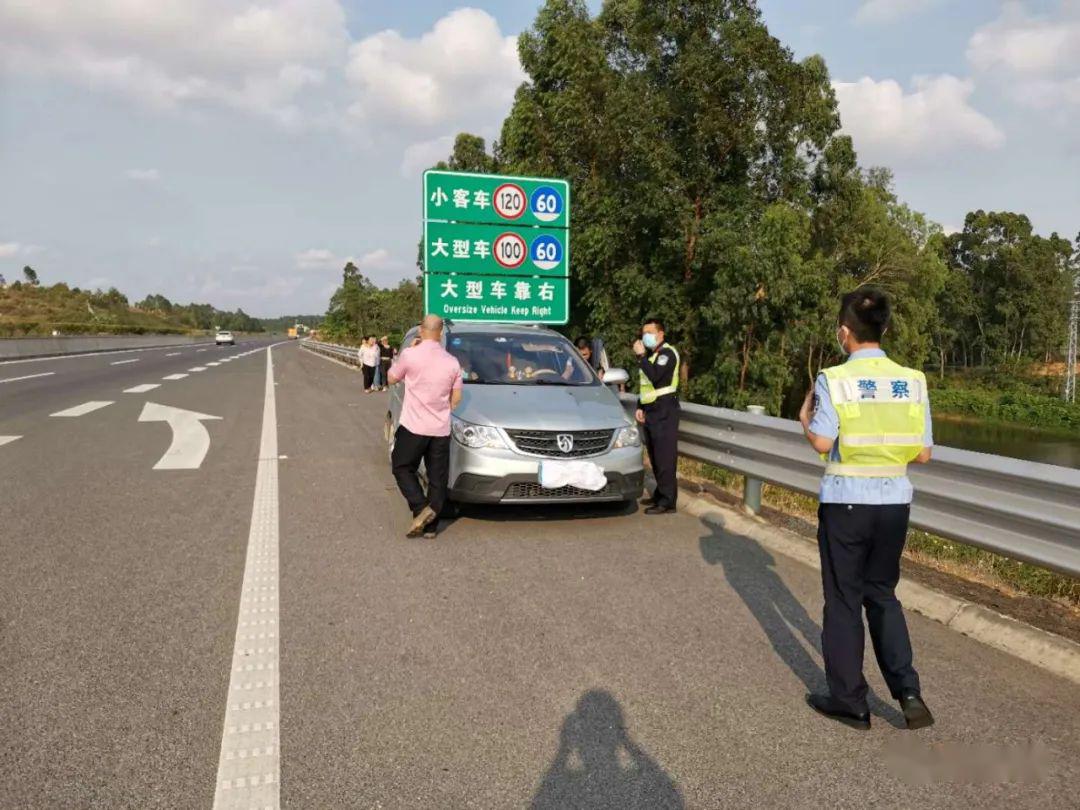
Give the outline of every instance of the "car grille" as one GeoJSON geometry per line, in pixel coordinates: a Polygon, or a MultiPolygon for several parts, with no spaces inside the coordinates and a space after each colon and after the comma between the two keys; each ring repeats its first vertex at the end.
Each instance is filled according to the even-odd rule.
{"type": "Polygon", "coordinates": [[[620,495],[620,491],[617,485],[609,481],[602,490],[593,491],[571,486],[565,486],[557,488],[544,488],[539,483],[531,482],[520,482],[511,484],[507,489],[503,497],[508,500],[512,499],[517,500],[535,499],[539,500],[570,499],[609,498],[620,495]]]}
{"type": "Polygon", "coordinates": [[[610,446],[614,432],[613,428],[603,430],[569,431],[540,431],[506,430],[507,434],[519,451],[533,455],[565,459],[586,457],[601,454],[610,446]],[[568,453],[559,448],[558,439],[559,435],[568,435],[573,437],[573,447],[568,453]]]}

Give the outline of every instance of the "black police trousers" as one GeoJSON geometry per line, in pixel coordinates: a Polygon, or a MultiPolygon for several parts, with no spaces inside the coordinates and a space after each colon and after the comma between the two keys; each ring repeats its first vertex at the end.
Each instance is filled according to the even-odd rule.
{"type": "Polygon", "coordinates": [[[824,593],[822,648],[827,682],[831,695],[853,712],[866,713],[868,687],[863,675],[864,636],[863,617],[864,609],[877,662],[892,696],[897,700],[904,689],[920,690],[919,677],[913,666],[913,654],[908,630],[901,604],[894,594],[900,572],[900,558],[906,538],[910,505],[851,505],[820,504],[818,536],[824,593]]]}
{"type": "Polygon", "coordinates": [[[680,410],[678,399],[673,395],[664,395],[649,405],[642,408],[645,418],[643,434],[656,485],[653,497],[657,506],[675,508],[677,500],[677,459],[680,410]]]}

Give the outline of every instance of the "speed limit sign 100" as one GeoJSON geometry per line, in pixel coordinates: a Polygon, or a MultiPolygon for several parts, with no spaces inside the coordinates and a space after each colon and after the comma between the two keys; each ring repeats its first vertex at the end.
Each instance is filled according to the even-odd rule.
{"type": "Polygon", "coordinates": [[[523,264],[528,254],[528,250],[525,240],[516,233],[508,232],[500,235],[494,242],[492,252],[499,265],[511,269],[516,268],[523,264]]]}
{"type": "Polygon", "coordinates": [[[505,219],[518,219],[524,214],[528,203],[524,189],[519,185],[512,183],[501,184],[495,191],[493,204],[496,212],[505,219]]]}

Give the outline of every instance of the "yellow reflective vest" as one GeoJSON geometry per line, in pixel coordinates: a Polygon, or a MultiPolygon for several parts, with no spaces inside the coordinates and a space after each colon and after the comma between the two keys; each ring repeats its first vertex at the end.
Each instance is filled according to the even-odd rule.
{"type": "Polygon", "coordinates": [[[839,461],[829,461],[829,454],[822,455],[827,462],[826,475],[873,477],[892,477],[905,475],[908,463],[917,457],[924,446],[925,410],[928,397],[925,375],[921,372],[903,367],[885,357],[851,359],[845,364],[824,370],[830,396],[839,417],[839,461]]]}
{"type": "Polygon", "coordinates": [[[671,384],[660,388],[655,388],[646,374],[639,368],[639,404],[644,405],[651,404],[661,397],[667,395],[673,395],[677,393],[678,388],[681,359],[677,350],[666,342],[650,355],[647,361],[654,364],[661,355],[660,349],[667,348],[675,355],[675,364],[671,384]]]}

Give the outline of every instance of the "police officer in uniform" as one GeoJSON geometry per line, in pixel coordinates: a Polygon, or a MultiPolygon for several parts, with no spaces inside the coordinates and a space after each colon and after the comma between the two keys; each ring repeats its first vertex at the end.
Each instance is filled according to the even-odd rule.
{"type": "Polygon", "coordinates": [[[643,425],[645,442],[656,483],[655,493],[645,502],[649,505],[645,512],[648,516],[675,512],[677,497],[677,450],[680,409],[677,393],[679,381],[680,358],[676,349],[665,342],[664,324],[658,319],[650,318],[644,324],[641,337],[632,348],[640,360],[639,383],[639,407],[636,413],[636,420],[643,425]]]}
{"type": "Polygon", "coordinates": [[[868,686],[863,676],[864,608],[876,659],[893,698],[898,701],[909,729],[931,726],[934,720],[922,697],[904,614],[895,593],[908,526],[912,487],[906,475],[907,464],[929,462],[933,443],[925,376],[889,360],[879,346],[890,320],[890,303],[882,291],[864,286],[842,298],[836,338],[848,362],[822,371],[799,413],[806,438],[828,463],[820,486],[818,535],[824,594],[822,649],[829,694],[807,695],[807,704],[823,715],[855,728],[869,729],[868,686]]]}

